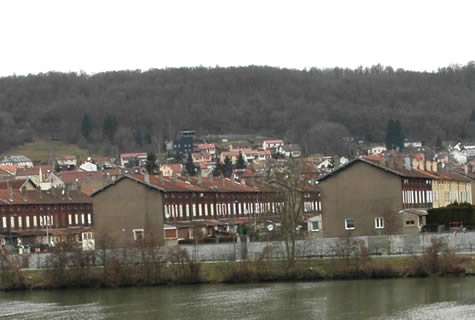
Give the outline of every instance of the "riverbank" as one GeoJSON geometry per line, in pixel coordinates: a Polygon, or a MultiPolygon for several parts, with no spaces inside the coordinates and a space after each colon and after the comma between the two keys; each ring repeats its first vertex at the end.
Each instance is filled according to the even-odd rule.
{"type": "Polygon", "coordinates": [[[100,288],[208,283],[248,283],[270,281],[312,281],[354,279],[374,279],[408,277],[449,276],[461,276],[472,274],[475,269],[475,256],[461,256],[449,252],[441,254],[437,253],[420,256],[394,257],[373,257],[362,255],[356,257],[322,258],[296,260],[293,266],[289,268],[288,261],[282,260],[241,261],[234,262],[196,263],[192,261],[184,261],[177,263],[160,264],[148,263],[137,265],[124,265],[113,263],[102,266],[90,266],[70,267],[62,269],[55,268],[38,270],[13,270],[0,272],[0,285],[2,290],[59,289],[74,288],[100,288]]]}

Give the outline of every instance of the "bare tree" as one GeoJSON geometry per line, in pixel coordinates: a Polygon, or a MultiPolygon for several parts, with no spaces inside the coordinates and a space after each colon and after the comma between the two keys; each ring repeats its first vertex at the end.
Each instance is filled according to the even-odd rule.
{"type": "Polygon", "coordinates": [[[281,228],[281,233],[285,244],[285,248],[288,266],[289,269],[293,268],[295,264],[296,254],[296,242],[301,233],[301,225],[303,222],[303,195],[300,186],[302,182],[300,176],[301,178],[302,163],[297,160],[289,160],[286,168],[284,168],[277,179],[278,183],[280,187],[277,193],[277,201],[281,210],[280,214],[281,228]]]}

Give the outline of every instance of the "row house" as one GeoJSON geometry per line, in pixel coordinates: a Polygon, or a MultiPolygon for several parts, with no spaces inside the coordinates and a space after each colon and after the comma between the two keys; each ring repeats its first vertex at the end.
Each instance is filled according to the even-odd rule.
{"type": "Polygon", "coordinates": [[[195,228],[200,228],[202,234],[212,235],[220,229],[229,230],[228,226],[234,226],[243,223],[257,220],[264,216],[269,217],[278,212],[280,204],[276,203],[270,186],[253,183],[249,184],[239,183],[231,179],[217,178],[212,177],[207,179],[196,178],[182,179],[175,176],[171,177],[140,175],[125,175],[91,194],[94,203],[96,239],[100,239],[101,244],[106,242],[105,238],[112,242],[122,244],[144,238],[154,238],[161,242],[174,240],[169,238],[171,233],[181,237],[185,234],[187,239],[196,236],[195,228]]]}
{"type": "MultiPolygon", "coordinates": [[[[152,176],[149,179],[149,183],[162,191],[163,195],[164,210],[165,222],[184,220],[215,219],[219,218],[240,217],[246,217],[255,215],[270,214],[268,215],[277,213],[278,209],[273,199],[273,190],[270,186],[259,184],[250,185],[242,183],[226,178],[215,178],[211,177],[207,179],[195,178],[184,179],[152,176]]],[[[144,176],[133,176],[137,179],[143,179],[144,176]]]]}
{"type": "Polygon", "coordinates": [[[415,188],[413,193],[405,194],[404,200],[407,205],[406,207],[423,208],[427,207],[426,202],[430,202],[433,208],[437,208],[444,207],[454,202],[463,203],[463,202],[472,203],[472,180],[467,176],[454,170],[438,170],[438,163],[434,161],[424,161],[423,156],[418,159],[413,159],[410,161],[406,158],[405,162],[411,162],[412,167],[409,172],[419,172],[420,175],[430,176],[429,180],[424,181],[418,180],[419,187],[415,188]]]}
{"type": "Polygon", "coordinates": [[[433,191],[433,207],[436,208],[444,207],[454,202],[463,203],[465,202],[472,203],[472,183],[471,179],[457,172],[440,172],[434,180],[432,185],[433,191]]]}
{"type": "Polygon", "coordinates": [[[19,168],[29,168],[33,167],[33,163],[32,160],[27,157],[23,155],[13,155],[9,156],[5,156],[0,162],[0,166],[13,166],[19,168]]]}
{"type": "Polygon", "coordinates": [[[434,196],[433,195],[433,183],[437,176],[430,173],[418,170],[411,170],[401,169],[396,171],[402,176],[402,205],[403,209],[410,208],[416,208],[429,209],[433,207],[434,196]]]}
{"type": "Polygon", "coordinates": [[[58,190],[47,192],[36,190],[30,190],[9,188],[0,190],[0,241],[4,244],[18,245],[49,244],[64,241],[81,241],[85,234],[89,234],[93,223],[93,209],[91,199],[79,192],[66,192],[58,190]]]}

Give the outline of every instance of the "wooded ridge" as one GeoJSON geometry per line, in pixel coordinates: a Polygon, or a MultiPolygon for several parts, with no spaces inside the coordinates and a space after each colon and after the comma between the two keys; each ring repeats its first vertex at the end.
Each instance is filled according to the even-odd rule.
{"type": "Polygon", "coordinates": [[[475,137],[475,122],[471,121],[471,114],[475,106],[475,63],[471,62],[464,66],[452,66],[440,69],[436,72],[415,72],[376,65],[368,68],[348,69],[311,69],[302,71],[256,66],[224,68],[190,68],[107,72],[94,75],[52,72],[45,74],[0,78],[0,152],[36,138],[61,140],[109,153],[125,150],[154,150],[166,139],[173,138],[177,131],[186,129],[195,130],[199,134],[214,133],[246,133],[280,137],[302,145],[307,152],[344,152],[344,136],[378,142],[384,141],[388,120],[399,120],[406,137],[435,144],[437,137],[445,140],[475,137]]]}

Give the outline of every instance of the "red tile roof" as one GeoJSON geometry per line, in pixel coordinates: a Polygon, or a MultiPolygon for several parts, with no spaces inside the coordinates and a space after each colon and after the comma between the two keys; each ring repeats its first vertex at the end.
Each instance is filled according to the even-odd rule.
{"type": "Polygon", "coordinates": [[[215,148],[215,144],[197,144],[196,147],[198,149],[213,149],[215,148]]]}

